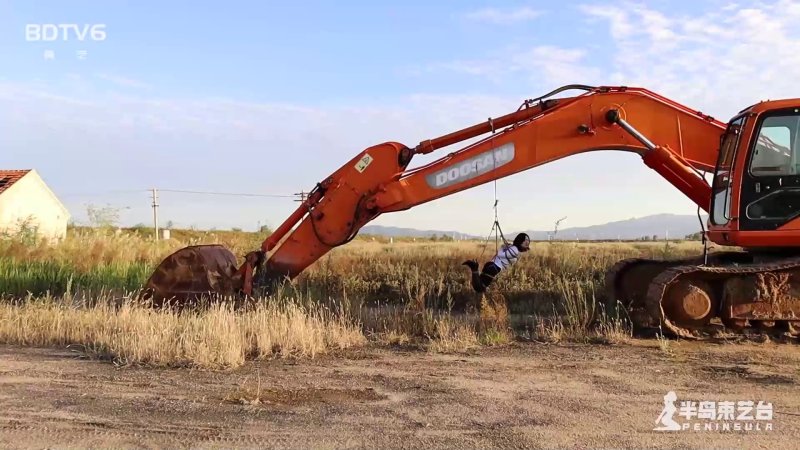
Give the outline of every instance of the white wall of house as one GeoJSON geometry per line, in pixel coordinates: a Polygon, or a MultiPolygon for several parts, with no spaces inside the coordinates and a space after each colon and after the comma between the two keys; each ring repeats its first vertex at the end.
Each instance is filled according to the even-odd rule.
{"type": "Polygon", "coordinates": [[[0,232],[4,231],[14,233],[19,230],[20,223],[30,218],[30,225],[37,227],[41,237],[52,239],[63,239],[66,235],[67,225],[71,216],[68,211],[44,182],[35,170],[32,170],[0,194],[0,232]]]}

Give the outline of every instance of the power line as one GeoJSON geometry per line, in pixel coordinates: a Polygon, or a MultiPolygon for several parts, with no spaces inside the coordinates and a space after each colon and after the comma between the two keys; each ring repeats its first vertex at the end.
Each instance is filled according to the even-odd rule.
{"type": "MultiPolygon", "coordinates": [[[[304,201],[308,193],[292,194],[270,194],[248,193],[219,192],[209,191],[186,190],[176,189],[159,189],[157,190],[162,192],[191,194],[228,196],[247,197],[276,198],[300,198],[304,201]]],[[[68,193],[59,195],[60,198],[89,198],[113,195],[139,193],[150,193],[152,196],[152,189],[142,189],[140,190],[118,190],[100,191],[92,193],[68,193]]]]}
{"type": "Polygon", "coordinates": [[[296,195],[286,194],[265,194],[243,193],[214,192],[206,191],[179,190],[175,189],[163,189],[159,188],[158,190],[161,192],[184,193],[189,194],[215,195],[232,196],[259,197],[282,198],[291,198],[296,197],[296,195]]]}
{"type": "Polygon", "coordinates": [[[149,190],[143,189],[138,189],[136,190],[117,190],[101,191],[89,193],[74,193],[58,194],[58,197],[62,198],[73,197],[93,197],[103,195],[115,194],[132,193],[139,193],[150,192],[149,190]]]}

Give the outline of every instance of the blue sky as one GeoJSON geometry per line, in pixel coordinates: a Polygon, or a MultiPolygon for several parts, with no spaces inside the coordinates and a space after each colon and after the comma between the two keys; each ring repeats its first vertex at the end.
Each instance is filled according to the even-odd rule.
{"type": "MultiPolygon", "coordinates": [[[[762,99],[795,96],[793,81],[800,73],[799,5],[790,1],[738,4],[725,1],[640,3],[587,1],[556,6],[545,2],[438,1],[434,2],[227,2],[0,1],[0,168],[36,168],[80,223],[85,221],[87,204],[119,208],[124,224],[150,223],[148,188],[288,195],[309,188],[365,147],[392,139],[409,145],[514,110],[521,101],[568,83],[640,85],[726,120],[743,107],[762,99]],[[105,24],[105,41],[78,41],[73,31],[64,42],[27,42],[27,24],[105,24]]],[[[601,152],[573,157],[499,180],[501,214],[505,229],[548,229],[557,218],[567,216],[561,227],[580,226],[663,212],[693,214],[696,207],[632,155],[601,152]]],[[[291,199],[162,193],[161,223],[171,220],[180,226],[254,229],[259,223],[277,226],[296,205],[291,199]]],[[[377,224],[483,233],[492,224],[492,185],[484,185],[407,211],[381,216],[377,224]]],[[[435,154],[415,161],[419,164],[435,159],[435,154]]]]}

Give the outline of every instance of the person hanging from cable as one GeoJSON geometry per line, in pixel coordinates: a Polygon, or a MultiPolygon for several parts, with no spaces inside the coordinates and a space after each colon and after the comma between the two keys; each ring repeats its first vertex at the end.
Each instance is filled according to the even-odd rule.
{"type": "Polygon", "coordinates": [[[493,259],[484,264],[482,271],[479,271],[479,262],[476,260],[468,260],[461,264],[470,268],[472,272],[471,280],[473,289],[477,292],[482,293],[490,286],[498,274],[512,265],[516,263],[521,253],[529,251],[530,247],[530,237],[525,233],[519,233],[511,244],[505,242],[498,251],[493,259]]]}

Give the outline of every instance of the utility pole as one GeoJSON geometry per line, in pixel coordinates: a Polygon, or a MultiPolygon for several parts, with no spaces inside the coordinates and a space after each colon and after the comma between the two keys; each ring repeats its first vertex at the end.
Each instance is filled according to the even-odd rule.
{"type": "Polygon", "coordinates": [[[548,233],[548,240],[551,241],[555,240],[555,238],[558,232],[558,228],[561,222],[565,220],[566,218],[567,217],[562,217],[562,218],[555,221],[554,228],[552,234],[548,233]]]}
{"type": "Polygon", "coordinates": [[[158,203],[157,188],[152,188],[152,200],[153,216],[154,224],[155,240],[157,241],[159,240],[158,219],[158,212],[157,214],[158,203]]]}
{"type": "Polygon", "coordinates": [[[298,199],[293,200],[296,202],[305,202],[306,199],[308,194],[303,191],[302,191],[299,193],[292,194],[298,197],[298,199]]]}

